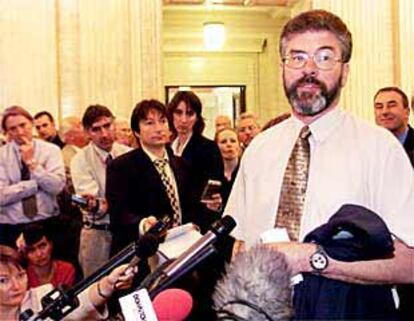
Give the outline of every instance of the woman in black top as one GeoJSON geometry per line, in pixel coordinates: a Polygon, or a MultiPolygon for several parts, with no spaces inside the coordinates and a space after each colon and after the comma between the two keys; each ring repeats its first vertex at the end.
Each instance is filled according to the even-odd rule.
{"type": "MultiPolygon", "coordinates": [[[[187,162],[190,167],[194,191],[194,198],[201,199],[202,192],[209,179],[215,180],[224,181],[224,170],[222,158],[218,147],[216,143],[202,135],[205,125],[202,115],[202,105],[200,100],[192,91],[179,91],[174,96],[168,106],[168,113],[170,122],[170,126],[173,133],[173,139],[171,147],[175,155],[181,157],[187,162]]],[[[218,213],[215,215],[210,214],[198,222],[202,231],[218,218],[218,213]]]]}

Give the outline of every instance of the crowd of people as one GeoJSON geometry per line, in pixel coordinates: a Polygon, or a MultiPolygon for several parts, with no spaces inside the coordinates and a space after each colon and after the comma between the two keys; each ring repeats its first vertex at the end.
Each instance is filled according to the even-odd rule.
{"type": "MultiPolygon", "coordinates": [[[[132,110],[130,119],[115,117],[108,106],[88,105],[81,119],[76,116],[63,118],[59,130],[49,111],[41,111],[33,116],[21,106],[7,107],[2,114],[1,125],[4,135],[4,144],[0,150],[0,316],[14,320],[38,288],[68,286],[90,275],[126,246],[144,234],[159,220],[168,214],[174,226],[192,222],[204,233],[224,213],[235,217],[237,224],[234,234],[217,245],[219,252],[199,267],[186,285],[196,300],[191,318],[195,320],[214,320],[211,297],[226,261],[257,243],[269,229],[284,229],[289,239],[280,242],[273,240],[269,247],[283,254],[293,274],[311,274],[354,284],[399,284],[401,318],[407,319],[412,312],[414,273],[414,246],[412,217],[414,206],[414,132],[409,123],[410,108],[408,96],[398,87],[382,87],[373,98],[376,127],[367,124],[338,108],[340,93],[346,83],[352,51],[352,37],[345,24],[337,17],[325,11],[313,10],[295,17],[283,29],[280,42],[284,88],[292,108],[291,113],[279,115],[261,128],[254,113],[242,113],[235,122],[226,115],[220,115],[215,119],[216,133],[213,141],[202,134],[205,126],[200,99],[191,91],[178,91],[167,106],[155,99],[141,100],[132,110]],[[378,214],[385,222],[392,234],[394,251],[391,257],[345,262],[330,256],[320,243],[303,241],[313,230],[327,222],[345,204],[363,206],[378,214]],[[210,180],[219,181],[222,189],[208,200],[202,199],[203,191],[210,180]]],[[[129,284],[134,273],[126,273],[123,266],[86,291],[85,307],[73,319],[101,318],[106,312],[105,303],[115,290],[129,284]]],[[[147,261],[141,260],[135,280],[141,280],[151,271],[147,261]]],[[[382,316],[378,312],[359,310],[355,317],[382,316]]],[[[387,317],[393,318],[398,316],[387,310],[387,317]]],[[[28,304],[39,309],[39,303],[28,304]]]]}

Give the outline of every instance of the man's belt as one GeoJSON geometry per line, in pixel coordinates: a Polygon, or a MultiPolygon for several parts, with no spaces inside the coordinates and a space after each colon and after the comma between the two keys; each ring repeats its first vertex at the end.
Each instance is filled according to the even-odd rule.
{"type": "Polygon", "coordinates": [[[93,229],[98,230],[109,231],[110,229],[110,224],[95,224],[91,222],[87,221],[85,221],[84,223],[83,221],[83,226],[87,229],[93,229]]]}

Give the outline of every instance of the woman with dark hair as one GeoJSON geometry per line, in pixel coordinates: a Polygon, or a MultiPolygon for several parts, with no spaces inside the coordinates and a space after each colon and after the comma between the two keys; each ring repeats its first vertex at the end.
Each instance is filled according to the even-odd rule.
{"type": "MultiPolygon", "coordinates": [[[[213,222],[219,218],[221,214],[219,210],[222,204],[222,199],[220,194],[214,194],[211,201],[201,203],[201,198],[203,191],[209,180],[216,180],[223,183],[224,179],[223,175],[224,171],[222,158],[218,147],[216,143],[202,135],[205,125],[202,115],[202,104],[199,98],[191,91],[179,91],[174,96],[168,106],[168,114],[170,123],[170,127],[173,133],[173,140],[171,144],[171,148],[176,156],[180,156],[188,163],[190,172],[194,199],[200,201],[196,207],[195,212],[196,216],[192,221],[199,226],[202,233],[206,232],[213,222]]],[[[211,297],[215,283],[221,270],[222,262],[220,256],[216,255],[211,257],[200,265],[197,270],[199,281],[197,285],[197,293],[192,293],[197,299],[192,315],[193,320],[211,320],[215,317],[211,308],[212,304],[211,297]]]]}
{"type": "Polygon", "coordinates": [[[54,287],[61,286],[67,288],[73,285],[75,281],[75,268],[71,263],[53,258],[53,243],[41,224],[35,223],[24,228],[23,232],[18,240],[17,245],[27,260],[27,266],[28,284],[29,288],[36,287],[44,284],[51,283],[54,287]]]}
{"type": "MultiPolygon", "coordinates": [[[[4,245],[0,245],[0,320],[15,321],[19,321],[19,315],[27,309],[31,309],[35,313],[42,311],[41,299],[53,289],[52,285],[48,284],[28,290],[28,280],[26,272],[22,265],[22,261],[18,252],[12,248],[4,245]]],[[[130,285],[134,272],[130,273],[126,272],[127,264],[114,269],[111,273],[89,287],[78,296],[80,306],[65,317],[64,320],[103,320],[107,319],[108,315],[106,307],[106,303],[116,288],[123,288],[130,285]]]]}
{"type": "MultiPolygon", "coordinates": [[[[171,148],[176,156],[180,156],[187,162],[191,169],[191,175],[194,186],[195,198],[200,199],[203,190],[209,180],[218,180],[223,183],[223,175],[224,169],[220,152],[216,143],[202,135],[205,125],[202,115],[202,105],[200,100],[192,91],[179,91],[174,96],[168,106],[168,113],[171,129],[173,133],[173,140],[171,144],[171,148]]],[[[219,217],[216,215],[210,215],[203,220],[194,223],[198,223],[202,231],[206,229],[212,222],[219,217]]],[[[216,203],[220,196],[217,196],[216,203]]],[[[219,203],[221,204],[221,198],[219,203]]]]}

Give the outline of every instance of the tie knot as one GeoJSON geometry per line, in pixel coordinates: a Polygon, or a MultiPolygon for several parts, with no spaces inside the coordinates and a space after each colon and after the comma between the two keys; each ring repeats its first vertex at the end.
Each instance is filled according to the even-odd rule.
{"type": "Polygon", "coordinates": [[[107,166],[112,162],[113,158],[111,154],[108,154],[108,155],[105,160],[105,163],[107,166]]]}
{"type": "Polygon", "coordinates": [[[308,126],[304,126],[301,130],[299,136],[299,137],[303,139],[307,139],[311,134],[310,128],[308,126]]]}
{"type": "Polygon", "coordinates": [[[164,170],[167,164],[167,160],[165,159],[158,159],[154,161],[155,166],[160,170],[164,170]]]}

